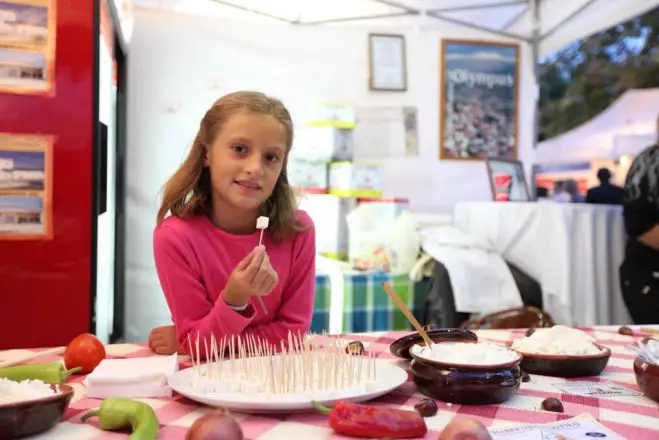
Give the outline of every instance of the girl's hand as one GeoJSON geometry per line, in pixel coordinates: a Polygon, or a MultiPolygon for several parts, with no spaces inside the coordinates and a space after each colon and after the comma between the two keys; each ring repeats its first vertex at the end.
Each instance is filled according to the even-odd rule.
{"type": "Polygon", "coordinates": [[[161,327],[157,327],[152,330],[149,336],[148,342],[149,348],[157,354],[164,355],[170,355],[176,352],[180,354],[185,354],[184,350],[178,344],[176,336],[176,331],[174,326],[163,326],[161,327]]]}
{"type": "Polygon", "coordinates": [[[279,280],[276,272],[272,267],[268,257],[263,246],[257,246],[249,255],[238,264],[230,276],[225,289],[222,295],[224,301],[233,306],[241,306],[247,304],[251,296],[264,296],[269,294],[277,285],[279,280]]]}

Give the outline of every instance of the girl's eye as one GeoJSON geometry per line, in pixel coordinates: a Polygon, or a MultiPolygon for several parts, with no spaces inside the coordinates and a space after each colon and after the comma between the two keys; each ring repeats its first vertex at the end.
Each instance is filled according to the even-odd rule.
{"type": "Polygon", "coordinates": [[[233,150],[238,153],[243,154],[247,152],[247,147],[243,145],[239,144],[233,146],[233,150]]]}
{"type": "Polygon", "coordinates": [[[266,156],[266,160],[269,162],[275,163],[279,161],[279,157],[277,155],[273,154],[267,154],[266,156]]]}

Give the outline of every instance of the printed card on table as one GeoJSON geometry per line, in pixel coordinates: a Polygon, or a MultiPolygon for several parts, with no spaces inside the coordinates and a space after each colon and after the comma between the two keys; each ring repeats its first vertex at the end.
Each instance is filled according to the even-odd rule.
{"type": "Polygon", "coordinates": [[[617,440],[626,440],[603,426],[589,414],[583,414],[573,418],[547,424],[529,425],[507,428],[498,428],[489,430],[493,440],[592,440],[596,439],[617,440]]]}
{"type": "Polygon", "coordinates": [[[595,397],[599,398],[604,397],[635,396],[641,395],[639,392],[608,382],[577,381],[579,382],[569,382],[552,384],[557,388],[567,394],[577,395],[589,397],[595,397]]]}

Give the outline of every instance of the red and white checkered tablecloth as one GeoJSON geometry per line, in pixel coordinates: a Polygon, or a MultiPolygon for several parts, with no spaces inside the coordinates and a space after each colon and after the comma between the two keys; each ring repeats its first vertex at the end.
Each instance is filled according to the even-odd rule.
{"type": "MultiPolygon", "coordinates": [[[[569,418],[584,413],[589,413],[610,429],[629,440],[648,439],[659,439],[659,404],[643,396],[629,396],[610,398],[595,398],[563,394],[553,385],[567,380],[533,375],[530,382],[522,384],[514,398],[502,404],[482,406],[464,406],[438,402],[439,411],[436,416],[426,419],[430,431],[424,439],[436,439],[444,426],[457,416],[464,415],[476,418],[489,427],[511,426],[532,423],[546,423],[569,418]],[[547,397],[558,397],[564,404],[565,412],[561,414],[542,411],[539,404],[547,397]]],[[[345,438],[333,434],[327,425],[325,416],[313,412],[287,415],[234,415],[241,425],[246,438],[254,440],[277,440],[295,438],[330,440],[345,438]]],[[[83,377],[79,376],[70,381],[76,392],[62,422],[50,431],[35,437],[52,440],[113,439],[126,438],[128,434],[101,431],[93,420],[81,424],[80,415],[89,409],[99,407],[101,400],[86,397],[83,377]]],[[[613,328],[583,328],[601,344],[612,349],[612,356],[606,369],[599,377],[586,380],[607,381],[638,391],[632,367],[634,355],[624,347],[633,343],[634,337],[620,335],[613,328]]],[[[175,394],[172,398],[158,399],[141,399],[154,407],[161,424],[159,439],[183,439],[189,426],[210,408],[175,394]]],[[[389,344],[406,332],[354,334],[347,337],[352,340],[358,339],[370,344],[367,349],[374,349],[380,357],[404,364],[389,353],[389,344]]],[[[410,409],[425,396],[417,392],[411,379],[405,385],[372,402],[410,409]]],[[[108,357],[116,358],[153,356],[150,350],[143,345],[120,344],[107,346],[108,357]]],[[[480,340],[503,343],[523,336],[524,330],[478,330],[480,340]]],[[[24,355],[26,350],[0,351],[0,361],[24,355]]],[[[49,361],[41,357],[37,362],[49,361]]]]}

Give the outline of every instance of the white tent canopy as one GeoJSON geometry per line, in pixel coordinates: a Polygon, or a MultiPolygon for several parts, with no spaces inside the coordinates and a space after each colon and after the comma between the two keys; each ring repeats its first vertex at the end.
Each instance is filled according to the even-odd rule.
{"type": "Polygon", "coordinates": [[[330,0],[133,0],[134,6],[161,9],[184,13],[221,16],[227,18],[265,21],[301,25],[316,25],[367,24],[375,26],[417,26],[430,29],[441,28],[443,22],[450,22],[531,43],[537,42],[537,55],[541,58],[571,42],[632,18],[659,5],[659,0],[330,0]]]}
{"type": "MultiPolygon", "coordinates": [[[[659,5],[659,0],[131,0],[135,6],[184,13],[244,20],[281,23],[285,25],[309,26],[316,25],[367,25],[371,27],[405,27],[434,30],[440,29],[447,22],[525,43],[531,48],[534,76],[538,84],[538,63],[540,59],[572,42],[637,16],[659,5]]],[[[534,146],[538,130],[538,109],[536,104],[533,131],[534,146]]],[[[539,93],[532,97],[527,97],[537,102],[539,93]]]]}
{"type": "Polygon", "coordinates": [[[535,163],[568,162],[585,161],[597,159],[616,159],[623,155],[630,154],[635,154],[652,143],[656,139],[657,121],[659,114],[659,88],[651,89],[636,89],[627,91],[605,110],[595,117],[583,124],[561,135],[539,143],[536,152],[535,163]]]}

